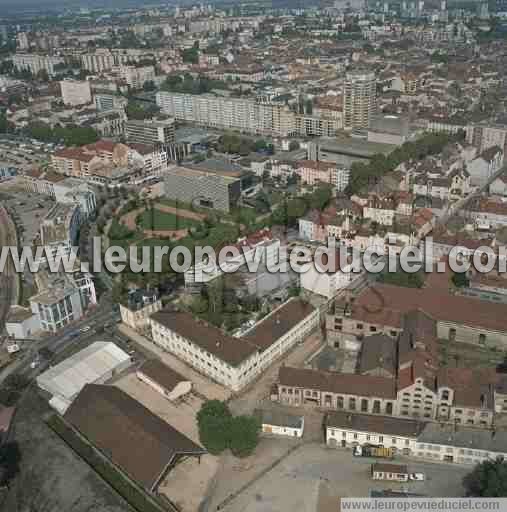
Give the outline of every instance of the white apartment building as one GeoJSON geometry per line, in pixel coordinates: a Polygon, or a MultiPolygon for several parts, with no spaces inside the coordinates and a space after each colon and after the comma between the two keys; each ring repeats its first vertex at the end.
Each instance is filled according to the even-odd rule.
{"type": "Polygon", "coordinates": [[[369,126],[371,117],[376,112],[376,89],[377,81],[374,73],[370,72],[349,72],[346,76],[343,91],[344,119],[344,130],[367,130],[369,126]]]}
{"type": "MultiPolygon", "coordinates": [[[[39,287],[40,292],[30,298],[30,307],[33,314],[37,316],[41,329],[45,331],[56,332],[70,323],[81,318],[84,313],[79,289],[72,280],[68,278],[67,274],[62,273],[49,280],[42,286],[39,287]]],[[[37,273],[36,277],[39,281],[40,277],[37,273]]]]}
{"type": "Polygon", "coordinates": [[[131,89],[141,89],[146,82],[155,81],[155,68],[152,66],[137,67],[133,66],[121,66],[118,71],[119,75],[127,84],[131,89]]]}
{"type": "Polygon", "coordinates": [[[487,460],[496,460],[498,456],[507,457],[507,433],[503,431],[478,430],[460,426],[458,430],[453,425],[445,425],[437,423],[395,418],[380,417],[339,411],[330,413],[326,417],[325,429],[326,433],[326,444],[330,447],[352,448],[356,446],[372,445],[390,448],[396,453],[416,459],[462,464],[477,464],[487,460]]]}
{"type": "Polygon", "coordinates": [[[312,306],[299,300],[292,299],[275,310],[240,338],[234,338],[225,334],[219,329],[202,321],[194,319],[189,313],[177,311],[161,311],[151,316],[152,337],[155,343],[212,379],[235,391],[239,391],[266,369],[271,363],[297,343],[303,341],[319,324],[319,311],[312,306]]]}
{"type": "Polygon", "coordinates": [[[94,53],[90,53],[81,55],[81,64],[82,68],[89,71],[93,73],[100,73],[104,71],[109,70],[115,65],[115,58],[113,54],[108,50],[104,49],[99,49],[94,53]]]}
{"type": "Polygon", "coordinates": [[[321,295],[329,299],[335,296],[339,290],[344,289],[356,280],[362,278],[361,272],[353,272],[353,264],[347,263],[343,266],[340,265],[339,254],[337,254],[335,264],[327,271],[322,271],[319,263],[315,262],[309,265],[307,270],[300,274],[300,284],[301,288],[315,294],[321,295]]]}
{"type": "Polygon", "coordinates": [[[470,124],[466,128],[466,137],[467,143],[472,144],[478,148],[479,152],[482,152],[492,147],[497,146],[503,150],[507,142],[507,125],[499,125],[484,123],[470,124]]]}
{"type": "Polygon", "coordinates": [[[418,436],[424,428],[425,423],[416,420],[374,416],[362,414],[356,414],[345,411],[327,413],[325,422],[326,444],[331,447],[351,448],[367,444],[376,445],[381,445],[386,448],[392,448],[394,452],[398,452],[406,456],[413,454],[416,450],[418,436]]]}
{"type": "Polygon", "coordinates": [[[237,130],[241,132],[263,135],[287,136],[296,132],[295,122],[295,114],[285,105],[262,103],[249,99],[218,97],[210,94],[196,95],[165,92],[157,92],[156,100],[162,112],[178,120],[189,122],[213,128],[237,130]]]}
{"type": "Polygon", "coordinates": [[[417,439],[414,456],[418,458],[449,463],[468,464],[477,464],[489,460],[495,460],[500,456],[505,458],[507,454],[507,432],[500,430],[483,430],[473,429],[461,426],[457,429],[449,425],[442,426],[438,423],[428,423],[417,439]]]}
{"type": "Polygon", "coordinates": [[[81,210],[79,204],[73,202],[69,204],[58,203],[47,213],[46,217],[42,220],[40,228],[40,235],[41,245],[55,254],[60,252],[65,253],[70,253],[71,249],[76,244],[78,232],[81,225],[82,219],[81,210]]]}
{"type": "Polygon", "coordinates": [[[77,106],[91,103],[92,99],[90,83],[89,81],[73,80],[64,80],[60,81],[60,85],[63,103],[70,106],[77,106]]]}
{"type": "Polygon", "coordinates": [[[157,292],[152,290],[141,290],[137,289],[128,293],[127,302],[125,305],[120,303],[120,311],[122,322],[135,330],[140,330],[149,327],[150,323],[149,319],[151,315],[161,310],[162,308],[162,302],[157,292]]]}
{"type": "Polygon", "coordinates": [[[19,71],[24,70],[28,70],[34,75],[43,70],[47,72],[49,76],[53,76],[55,74],[54,67],[55,65],[64,63],[64,59],[62,57],[43,55],[17,53],[13,55],[12,60],[14,67],[19,71]]]}
{"type": "Polygon", "coordinates": [[[130,120],[125,123],[125,132],[127,141],[137,143],[153,145],[160,144],[171,144],[175,142],[175,123],[174,119],[170,119],[166,120],[130,120]]]}
{"type": "Polygon", "coordinates": [[[368,199],[367,203],[363,208],[363,217],[366,219],[370,219],[382,225],[389,226],[393,226],[396,210],[396,206],[391,198],[381,198],[374,196],[368,199]]]}
{"type": "Polygon", "coordinates": [[[485,186],[490,178],[502,167],[504,160],[504,154],[503,149],[497,146],[493,146],[484,151],[470,162],[467,165],[467,171],[470,175],[471,179],[471,185],[480,187],[485,186]]]}
{"type": "Polygon", "coordinates": [[[124,97],[112,94],[101,93],[94,94],[95,105],[98,112],[108,112],[112,111],[119,110],[123,111],[126,107],[129,101],[124,97]]]}

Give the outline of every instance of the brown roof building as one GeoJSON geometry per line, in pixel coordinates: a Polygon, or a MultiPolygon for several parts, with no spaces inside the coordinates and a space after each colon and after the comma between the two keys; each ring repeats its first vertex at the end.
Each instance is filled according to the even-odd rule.
{"type": "Polygon", "coordinates": [[[204,449],[189,439],[121,390],[112,386],[87,384],[82,390],[66,412],[64,418],[98,449],[133,479],[148,490],[153,492],[169,470],[177,464],[180,458],[190,456],[200,456],[206,453],[204,449]]]}

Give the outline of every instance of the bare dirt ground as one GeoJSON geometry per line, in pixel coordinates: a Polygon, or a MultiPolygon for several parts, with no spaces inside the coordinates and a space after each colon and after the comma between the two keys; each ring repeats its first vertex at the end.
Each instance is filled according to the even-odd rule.
{"type": "MultiPolygon", "coordinates": [[[[205,215],[183,209],[181,209],[158,203],[153,206],[154,208],[165,213],[170,213],[181,217],[199,221],[202,221],[205,217],[205,215]]],[[[175,240],[178,240],[187,236],[188,234],[188,229],[170,230],[149,230],[147,229],[142,231],[146,238],[168,237],[168,236],[175,240]]],[[[145,208],[140,208],[132,211],[122,216],[120,222],[126,225],[131,230],[137,230],[136,219],[140,214],[144,212],[145,208]]]]}
{"type": "MultiPolygon", "coordinates": [[[[133,372],[115,382],[115,386],[120,388],[179,431],[187,436],[195,442],[199,444],[199,438],[197,424],[195,417],[203,402],[203,399],[192,394],[177,403],[170,402],[152,388],[138,379],[133,372]]],[[[172,501],[179,506],[182,512],[195,512],[198,508],[218,467],[218,458],[211,455],[204,455],[200,460],[191,457],[177,464],[175,468],[170,471],[158,488],[158,492],[164,494],[172,501]]]]}
{"type": "Polygon", "coordinates": [[[130,372],[114,383],[115,387],[119,388],[141,403],[151,411],[166,421],[172,426],[187,436],[195,442],[199,444],[199,439],[196,420],[195,417],[203,402],[201,398],[191,394],[177,403],[172,402],[167,399],[148,385],[138,379],[134,372],[130,372]]]}

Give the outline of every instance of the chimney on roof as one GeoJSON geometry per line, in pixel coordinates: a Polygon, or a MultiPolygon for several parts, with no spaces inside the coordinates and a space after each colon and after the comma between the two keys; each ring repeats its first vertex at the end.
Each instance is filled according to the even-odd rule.
{"type": "Polygon", "coordinates": [[[218,339],[216,342],[216,347],[219,348],[220,348],[221,344],[221,343],[218,339]]]}
{"type": "Polygon", "coordinates": [[[353,422],[352,421],[352,416],[350,413],[347,417],[348,424],[349,423],[353,422]]]}
{"type": "Polygon", "coordinates": [[[278,326],[280,324],[280,320],[279,316],[277,316],[275,322],[278,326]]]}

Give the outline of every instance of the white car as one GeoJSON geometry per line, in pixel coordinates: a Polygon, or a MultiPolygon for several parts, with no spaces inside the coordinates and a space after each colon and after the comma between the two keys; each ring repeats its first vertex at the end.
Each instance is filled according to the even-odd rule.
{"type": "Polygon", "coordinates": [[[34,369],[38,367],[40,363],[40,361],[39,360],[35,360],[31,362],[30,367],[32,369],[34,369]]]}
{"type": "Polygon", "coordinates": [[[85,333],[91,330],[91,327],[90,326],[86,326],[80,329],[81,334],[82,333],[85,333]]]}
{"type": "Polygon", "coordinates": [[[409,476],[410,480],[417,481],[424,481],[425,479],[425,474],[423,473],[411,473],[409,476]]]}

